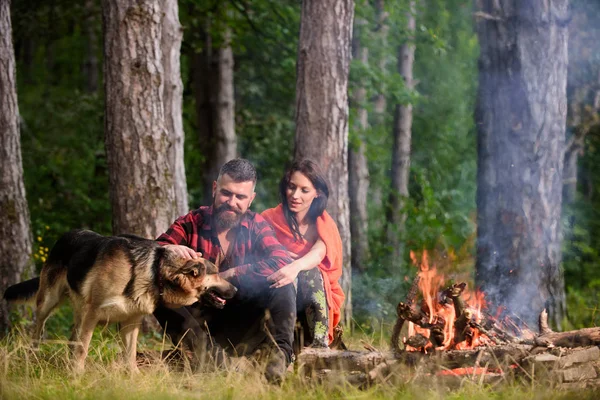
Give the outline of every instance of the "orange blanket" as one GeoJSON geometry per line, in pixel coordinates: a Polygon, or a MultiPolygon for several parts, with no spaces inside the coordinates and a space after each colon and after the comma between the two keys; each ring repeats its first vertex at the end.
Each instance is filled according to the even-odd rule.
{"type": "MultiPolygon", "coordinates": [[[[318,266],[322,274],[323,278],[329,311],[329,343],[333,340],[334,327],[339,323],[341,316],[341,307],[344,301],[345,296],[338,281],[342,273],[342,241],[337,226],[329,214],[326,211],[317,219],[316,224],[318,235],[325,244],[327,249],[325,258],[318,266]]],[[[302,239],[302,241],[296,241],[291,230],[288,225],[284,215],[282,206],[280,203],[277,207],[266,210],[261,214],[275,229],[278,240],[290,251],[301,257],[311,249],[312,244],[302,239]]]]}

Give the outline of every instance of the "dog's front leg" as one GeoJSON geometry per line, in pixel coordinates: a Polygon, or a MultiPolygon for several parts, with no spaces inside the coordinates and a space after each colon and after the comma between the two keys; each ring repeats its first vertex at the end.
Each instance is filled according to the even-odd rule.
{"type": "Polygon", "coordinates": [[[121,323],[120,333],[124,346],[124,360],[131,372],[139,372],[137,365],[136,358],[137,339],[139,331],[141,325],[142,317],[136,316],[121,323]]]}
{"type": "Polygon", "coordinates": [[[79,373],[83,372],[86,358],[88,353],[90,343],[94,329],[98,322],[98,319],[96,313],[92,311],[84,310],[80,320],[80,326],[75,328],[78,336],[75,346],[74,357],[74,363],[73,367],[75,373],[79,373]]]}

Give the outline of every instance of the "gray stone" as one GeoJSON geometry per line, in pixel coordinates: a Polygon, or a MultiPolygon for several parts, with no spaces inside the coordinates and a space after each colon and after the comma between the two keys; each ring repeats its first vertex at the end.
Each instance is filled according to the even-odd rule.
{"type": "Polygon", "coordinates": [[[588,364],[581,364],[583,365],[563,370],[563,378],[564,382],[571,382],[580,381],[588,379],[593,379],[597,377],[597,374],[595,369],[592,365],[588,364]]]}
{"type": "Polygon", "coordinates": [[[583,363],[600,359],[600,349],[596,346],[592,346],[594,347],[585,348],[564,356],[560,359],[559,364],[561,368],[566,368],[571,366],[575,364],[583,363]]]}
{"type": "Polygon", "coordinates": [[[539,363],[553,363],[559,360],[559,357],[556,356],[548,353],[543,353],[537,355],[531,359],[532,362],[539,363]]]}

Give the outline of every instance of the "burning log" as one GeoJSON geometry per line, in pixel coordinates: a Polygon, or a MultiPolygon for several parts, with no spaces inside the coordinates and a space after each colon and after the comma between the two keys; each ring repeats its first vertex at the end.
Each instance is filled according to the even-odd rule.
{"type": "Polygon", "coordinates": [[[445,340],[444,330],[444,326],[443,324],[441,325],[435,325],[431,328],[430,332],[430,339],[434,347],[441,347],[443,344],[445,340]]]}
{"type": "Polygon", "coordinates": [[[452,300],[455,310],[456,318],[459,318],[463,313],[466,308],[465,303],[461,296],[463,292],[466,287],[466,283],[463,282],[458,284],[454,284],[445,290],[443,293],[452,300]]]}
{"type": "Polygon", "coordinates": [[[469,309],[464,309],[460,316],[456,319],[454,329],[455,333],[454,340],[454,344],[459,343],[465,340],[467,335],[467,331],[471,337],[473,332],[468,332],[469,327],[468,325],[472,319],[473,315],[472,311],[468,310],[469,309]]]}
{"type": "Polygon", "coordinates": [[[411,310],[417,294],[419,281],[420,281],[420,276],[421,275],[417,274],[414,279],[408,292],[406,300],[406,304],[400,302],[397,307],[397,319],[395,324],[393,330],[391,338],[391,346],[392,350],[396,352],[400,352],[399,343],[400,334],[404,323],[407,319],[405,316],[406,309],[411,310]]]}
{"type": "Polygon", "coordinates": [[[429,339],[423,335],[418,333],[404,340],[405,345],[407,345],[419,350],[423,350],[424,351],[425,346],[429,343],[429,339]]]}

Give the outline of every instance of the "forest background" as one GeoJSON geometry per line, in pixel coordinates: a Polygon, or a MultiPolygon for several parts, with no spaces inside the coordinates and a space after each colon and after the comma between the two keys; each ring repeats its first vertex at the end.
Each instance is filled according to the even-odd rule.
{"type": "MultiPolygon", "coordinates": [[[[475,263],[477,165],[477,139],[474,118],[477,85],[479,45],[475,31],[472,1],[432,0],[417,2],[415,33],[414,89],[406,86],[397,69],[398,48],[413,34],[407,31],[407,10],[412,2],[356,1],[353,32],[368,53],[367,59],[353,55],[348,86],[350,103],[349,148],[364,146],[368,169],[368,256],[363,264],[352,267],[353,326],[369,332],[394,321],[396,306],[416,270],[409,260],[408,250],[431,249],[439,262],[454,276],[472,276],[475,263]],[[391,185],[394,107],[398,104],[413,104],[410,175],[402,258],[396,258],[385,236],[391,185]],[[368,125],[359,123],[361,109],[368,112],[368,125]],[[383,111],[378,99],[382,94],[386,97],[383,111]]],[[[13,0],[11,12],[16,63],[24,177],[34,239],[34,256],[38,270],[56,238],[69,229],[86,227],[104,234],[112,234],[107,161],[105,156],[102,57],[102,13],[99,2],[13,0]]],[[[198,55],[227,46],[233,55],[234,121],[238,155],[250,159],[260,172],[254,211],[261,211],[278,203],[277,186],[282,173],[294,156],[296,66],[301,10],[301,2],[286,0],[257,0],[205,1],[181,0],[178,13],[182,26],[181,72],[183,83],[183,121],[185,136],[185,163],[190,209],[206,203],[206,155],[202,147],[202,128],[198,119],[200,99],[194,74],[198,55]]],[[[563,266],[567,298],[567,327],[597,326],[600,320],[600,134],[598,112],[600,105],[600,48],[599,33],[600,6],[592,0],[572,0],[569,51],[567,142],[574,143],[576,174],[566,177],[563,195],[563,266]]]]}

